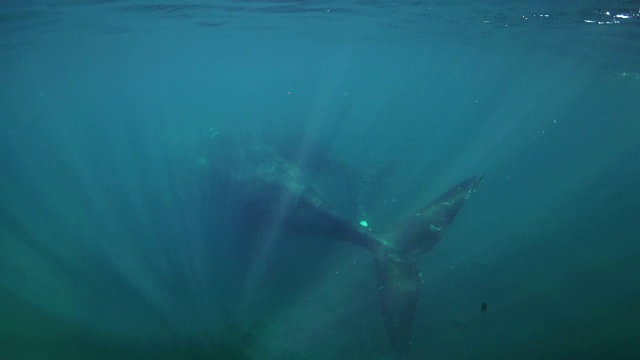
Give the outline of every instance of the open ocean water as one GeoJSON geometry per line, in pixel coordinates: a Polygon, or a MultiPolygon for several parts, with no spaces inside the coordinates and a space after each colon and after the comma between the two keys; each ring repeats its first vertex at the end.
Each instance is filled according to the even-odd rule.
{"type": "Polygon", "coordinates": [[[0,7],[0,359],[640,359],[640,3],[636,1],[470,1],[89,1],[5,0],[0,7]],[[370,253],[351,244],[316,238],[267,236],[249,239],[234,219],[238,205],[228,193],[234,185],[211,179],[209,170],[217,164],[206,155],[207,144],[226,137],[242,142],[267,143],[311,167],[326,160],[372,181],[360,200],[371,228],[386,226],[414,211],[466,177],[482,173],[484,181],[466,204],[439,245],[419,258],[421,284],[410,353],[395,353],[385,332],[370,253]]]}

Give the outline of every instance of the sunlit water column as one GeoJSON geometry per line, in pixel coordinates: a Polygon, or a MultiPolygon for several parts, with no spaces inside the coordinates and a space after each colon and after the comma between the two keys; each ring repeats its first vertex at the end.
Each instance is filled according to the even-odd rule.
{"type": "Polygon", "coordinates": [[[212,238],[205,210],[213,208],[201,199],[207,186],[201,167],[197,162],[198,128],[179,126],[169,118],[152,118],[149,114],[127,115],[119,111],[97,114],[93,108],[59,100],[59,96],[43,94],[27,100],[29,107],[12,112],[8,127],[3,130],[0,142],[3,174],[0,178],[0,247],[0,286],[3,292],[34,307],[33,321],[37,321],[41,313],[58,319],[52,327],[69,327],[115,336],[157,336],[162,337],[191,336],[216,330],[219,306],[214,289],[216,269],[215,246],[223,240],[212,238]]]}

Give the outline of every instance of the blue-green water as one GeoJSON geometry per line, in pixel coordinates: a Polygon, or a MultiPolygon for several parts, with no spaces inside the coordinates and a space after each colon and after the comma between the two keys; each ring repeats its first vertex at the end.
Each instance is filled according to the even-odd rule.
{"type": "Polygon", "coordinates": [[[542,2],[538,1],[290,1],[143,2],[139,1],[3,1],[0,15],[0,359],[240,359],[637,359],[640,341],[640,245],[640,4],[629,1],[542,2]],[[393,223],[469,175],[485,174],[484,183],[470,199],[440,244],[419,260],[423,275],[412,350],[405,358],[393,353],[383,328],[370,255],[352,245],[315,239],[276,240],[248,247],[227,215],[225,196],[204,175],[203,139],[241,132],[244,138],[317,143],[331,158],[364,175],[382,167],[390,169],[366,200],[371,225],[393,223]]]}

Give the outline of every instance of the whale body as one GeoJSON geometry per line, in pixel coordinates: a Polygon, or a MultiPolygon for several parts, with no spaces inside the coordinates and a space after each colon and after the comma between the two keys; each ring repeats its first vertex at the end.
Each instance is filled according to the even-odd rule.
{"type": "MultiPolygon", "coordinates": [[[[418,257],[433,248],[442,238],[464,204],[482,181],[483,176],[472,176],[455,185],[440,196],[414,212],[404,220],[382,233],[377,233],[341,212],[332,202],[315,174],[297,163],[282,156],[272,147],[265,145],[231,145],[227,142],[218,142],[208,150],[211,159],[207,161],[213,176],[233,185],[235,199],[240,199],[247,222],[259,232],[264,224],[276,225],[281,236],[293,235],[329,238],[353,243],[368,249],[373,256],[379,296],[385,326],[392,348],[398,352],[410,351],[412,327],[417,308],[420,274],[417,263],[418,257]]],[[[356,190],[348,188],[346,192],[350,193],[356,190]]]]}

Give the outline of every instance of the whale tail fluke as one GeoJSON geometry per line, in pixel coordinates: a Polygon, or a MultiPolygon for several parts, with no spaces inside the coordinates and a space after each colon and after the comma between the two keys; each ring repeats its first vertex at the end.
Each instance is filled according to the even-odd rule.
{"type": "Polygon", "coordinates": [[[421,275],[417,263],[417,256],[433,248],[445,233],[465,202],[483,180],[483,176],[474,176],[463,181],[450,189],[435,200],[410,216],[388,235],[383,237],[385,241],[380,240],[369,243],[369,249],[374,253],[378,290],[385,326],[394,350],[398,352],[407,352],[411,345],[411,331],[418,301],[418,289],[421,275]]]}
{"type": "Polygon", "coordinates": [[[293,205],[296,209],[288,219],[286,226],[289,231],[308,236],[322,236],[350,242],[369,249],[374,256],[379,295],[385,326],[393,348],[397,352],[405,353],[410,349],[412,324],[415,316],[418,299],[418,290],[420,279],[417,257],[435,246],[442,237],[466,201],[482,181],[482,176],[475,176],[465,180],[451,188],[432,202],[410,215],[390,232],[385,234],[375,234],[367,228],[355,224],[338,215],[337,211],[312,192],[308,192],[293,205]]]}

